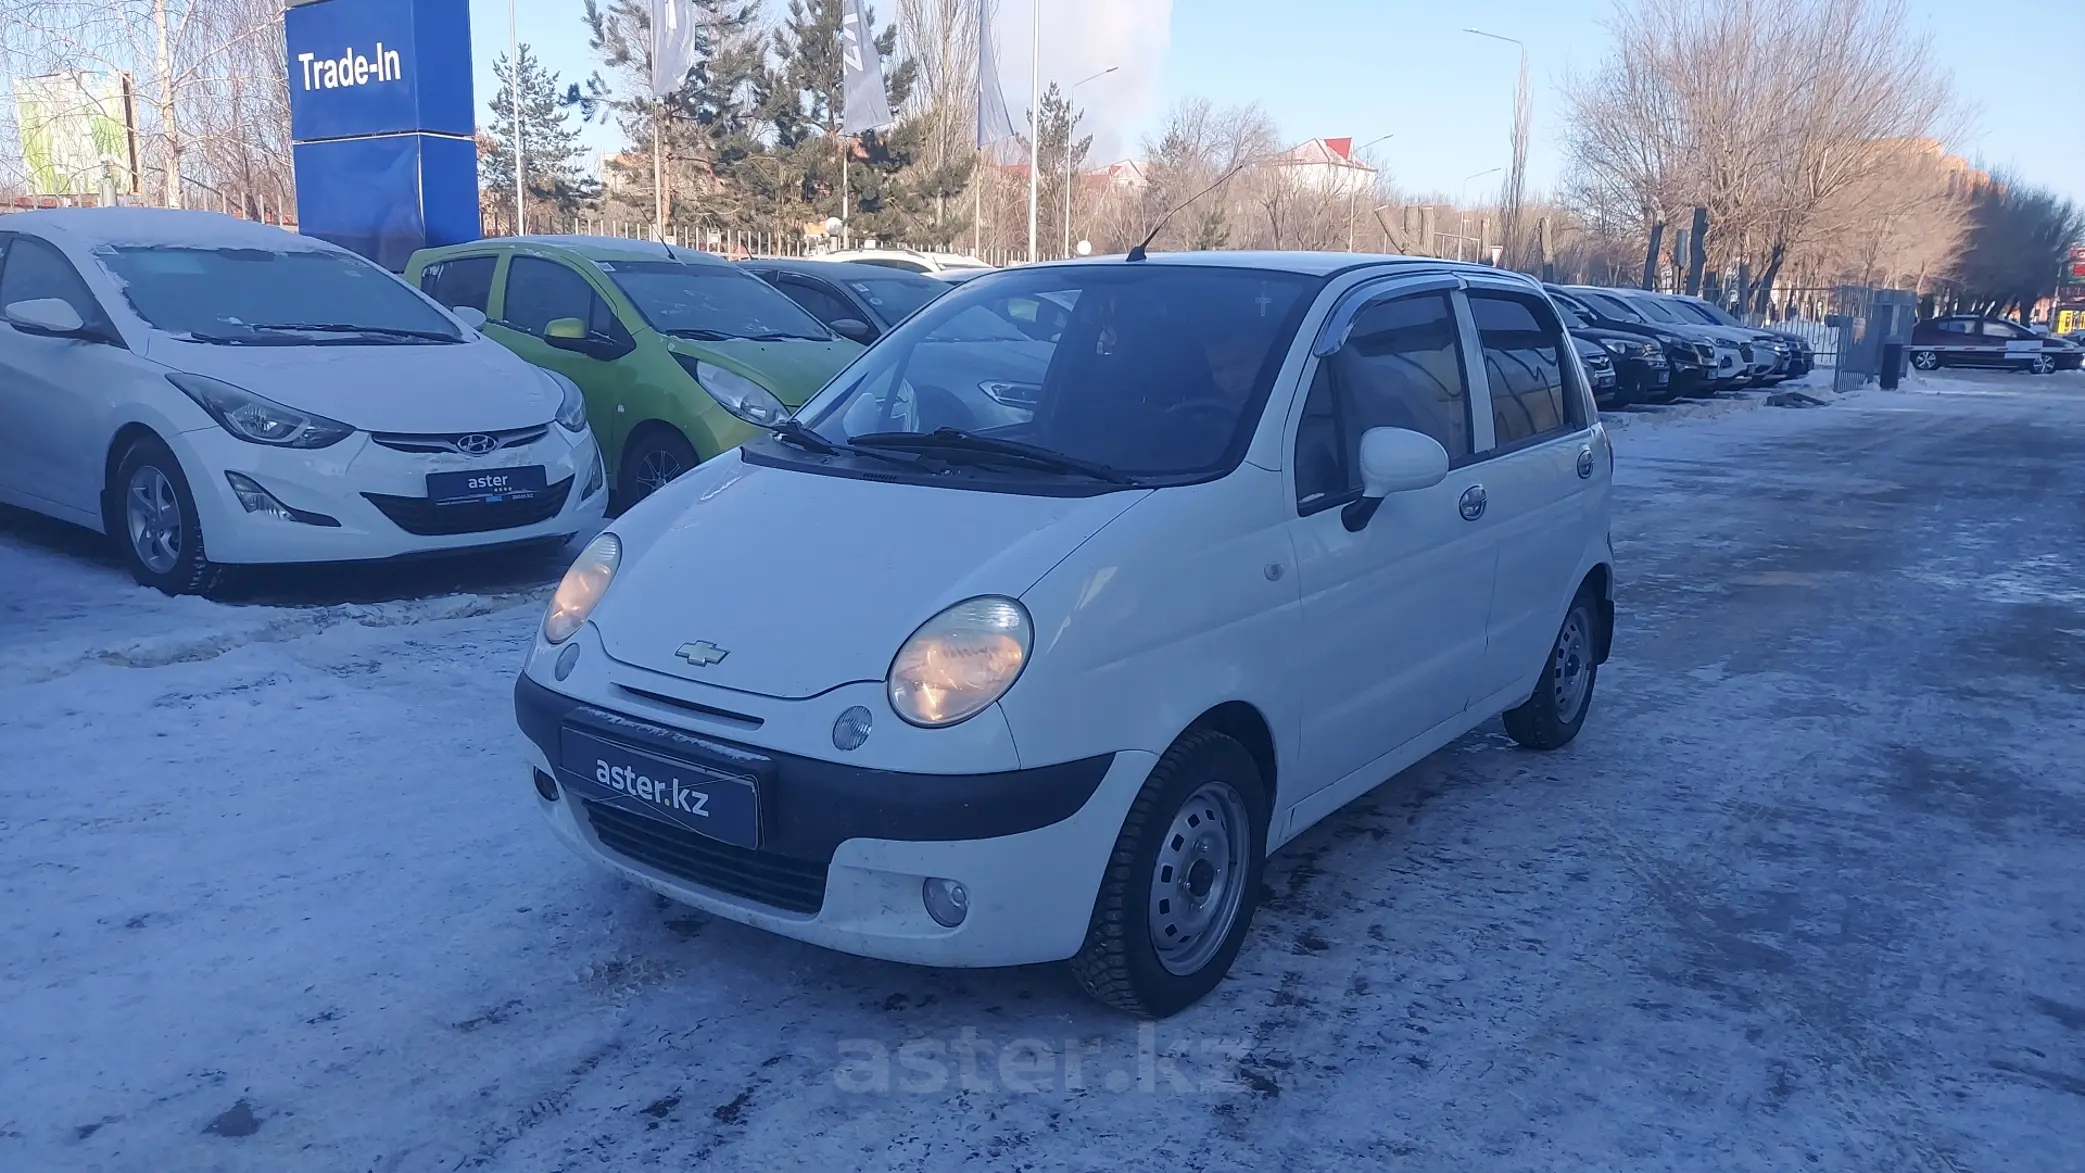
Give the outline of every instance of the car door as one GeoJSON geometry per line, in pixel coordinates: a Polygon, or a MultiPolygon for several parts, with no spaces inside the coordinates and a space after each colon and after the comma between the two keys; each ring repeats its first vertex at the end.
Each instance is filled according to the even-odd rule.
{"type": "Polygon", "coordinates": [[[1320,346],[1294,427],[1291,467],[1296,507],[1292,530],[1301,597],[1302,637],[1293,668],[1302,715],[1299,729],[1302,794],[1325,787],[1465,712],[1483,659],[1496,553],[1484,518],[1464,505],[1483,496],[1477,453],[1489,445],[1489,421],[1473,413],[1469,361],[1449,289],[1455,278],[1433,279],[1431,288],[1392,285],[1362,301],[1320,346]],[[1360,498],[1359,446],[1362,433],[1370,427],[1401,427],[1431,435],[1450,453],[1450,472],[1440,485],[1386,497],[1365,526],[1350,531],[1343,507],[1360,498]]]}
{"type": "MultiPolygon", "coordinates": [[[[107,408],[106,396],[130,375],[112,360],[115,351],[107,342],[45,336],[17,329],[0,319],[0,419],[0,484],[15,494],[97,517],[102,478],[102,424],[107,408]]],[[[50,242],[24,235],[12,235],[0,255],[0,306],[50,298],[66,302],[84,322],[112,333],[103,310],[69,259],[50,242]]]]}
{"type": "Polygon", "coordinates": [[[496,315],[488,321],[485,332],[530,363],[566,374],[580,387],[586,399],[590,422],[612,470],[634,421],[628,409],[641,376],[633,359],[636,341],[589,279],[560,260],[529,256],[509,256],[496,315]],[[588,334],[581,350],[552,347],[545,339],[550,322],[570,318],[586,323],[588,334]]]}
{"type": "Polygon", "coordinates": [[[2044,348],[2040,337],[2009,322],[1985,318],[1981,323],[1982,340],[1990,347],[1991,362],[2002,365],[2024,367],[2030,366],[2042,353],[2044,348]]]}
{"type": "Polygon", "coordinates": [[[1462,297],[1482,360],[1480,400],[1489,404],[1494,445],[1472,469],[1480,474],[1486,491],[1485,513],[1497,548],[1497,571],[1490,604],[1483,694],[1490,695],[1540,671],[1574,590],[1580,562],[1596,538],[1611,465],[1604,436],[1593,427],[1594,413],[1577,367],[1568,360],[1563,326],[1546,299],[1518,285],[1475,276],[1462,297]]]}

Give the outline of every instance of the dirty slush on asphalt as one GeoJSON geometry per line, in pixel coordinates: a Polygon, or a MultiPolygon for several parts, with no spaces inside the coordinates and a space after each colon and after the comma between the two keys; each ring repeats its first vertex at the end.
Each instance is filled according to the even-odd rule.
{"type": "Polygon", "coordinates": [[[940,972],[840,957],[670,905],[567,856],[518,797],[507,692],[548,590],[487,579],[465,594],[312,606],[291,596],[237,607],[150,596],[17,513],[0,514],[0,568],[18,588],[0,608],[0,725],[18,768],[1,776],[0,1167],[31,1169],[846,1167],[884,1169],[1253,1167],[2051,1169],[2085,1167],[2085,941],[2075,895],[2085,884],[2085,512],[2085,377],[1924,379],[1813,410],[1643,413],[1617,428],[1621,625],[1595,713],[1574,745],[1548,757],[1517,752],[1493,723],[1315,827],[1269,862],[1262,907],[1231,980],[1191,1011],[1154,1026],[1088,1004],[1055,967],[940,972]]]}

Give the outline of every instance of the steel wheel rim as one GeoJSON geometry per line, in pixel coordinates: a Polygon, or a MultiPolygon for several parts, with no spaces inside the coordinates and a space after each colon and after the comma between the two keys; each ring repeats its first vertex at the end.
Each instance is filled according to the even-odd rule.
{"type": "Polygon", "coordinates": [[[125,500],[126,527],[133,551],[147,570],[155,574],[168,574],[180,563],[183,535],[179,503],[169,479],[156,466],[144,465],[134,472],[126,489],[125,500]]]}
{"type": "Polygon", "coordinates": [[[1149,928],[1153,948],[1163,968],[1176,975],[1191,975],[1204,969],[1221,949],[1237,917],[1247,880],[1250,818],[1243,797],[1228,783],[1210,780],[1194,791],[1175,815],[1162,840],[1152,876],[1149,897],[1149,928]]]}
{"type": "Polygon", "coordinates": [[[645,453],[639,462],[636,479],[642,496],[647,496],[674,480],[683,470],[679,461],[672,453],[656,448],[645,453]]]}
{"type": "Polygon", "coordinates": [[[1583,610],[1574,608],[1559,635],[1552,659],[1551,682],[1553,698],[1559,719],[1567,723],[1576,718],[1586,699],[1590,684],[1592,667],[1589,623],[1583,610]]]}

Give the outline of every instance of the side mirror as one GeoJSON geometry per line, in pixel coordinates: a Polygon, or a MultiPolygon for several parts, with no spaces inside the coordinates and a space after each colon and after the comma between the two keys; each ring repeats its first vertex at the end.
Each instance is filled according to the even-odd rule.
{"type": "Polygon", "coordinates": [[[866,343],[874,337],[874,329],[867,322],[853,318],[839,318],[828,324],[836,332],[849,339],[861,343],[866,343]]]}
{"type": "Polygon", "coordinates": [[[1364,431],[1358,448],[1363,497],[1345,507],[1342,517],[1348,531],[1357,532],[1366,526],[1385,496],[1431,487],[1444,481],[1450,465],[1445,447],[1428,435],[1401,428],[1377,427],[1364,431]]]}
{"type": "Polygon", "coordinates": [[[484,326],[487,320],[486,314],[477,308],[469,306],[450,307],[451,314],[469,328],[476,330],[484,326]]]}
{"type": "Polygon", "coordinates": [[[10,325],[27,333],[57,337],[78,337],[85,329],[85,324],[75,309],[66,301],[56,298],[42,298],[11,303],[5,307],[5,316],[10,325]]]}
{"type": "Polygon", "coordinates": [[[551,319],[545,326],[543,341],[552,348],[583,354],[591,354],[594,349],[585,324],[580,318],[568,318],[551,319]]]}

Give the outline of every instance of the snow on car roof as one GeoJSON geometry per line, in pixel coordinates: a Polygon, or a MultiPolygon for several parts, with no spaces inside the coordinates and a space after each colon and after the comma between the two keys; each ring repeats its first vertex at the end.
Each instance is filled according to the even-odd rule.
{"type": "Polygon", "coordinates": [[[589,259],[602,260],[632,259],[645,260],[674,260],[690,264],[730,264],[722,258],[700,250],[666,245],[646,240],[597,235],[564,234],[560,235],[536,235],[514,238],[494,239],[491,243],[535,244],[570,249],[589,259]]]}
{"type": "Polygon", "coordinates": [[[93,208],[39,209],[9,214],[0,220],[0,228],[17,231],[56,233],[87,249],[101,246],[263,249],[278,252],[307,251],[340,251],[337,246],[281,228],[213,212],[157,208],[117,207],[93,208]]]}
{"type": "MultiPolygon", "coordinates": [[[[1511,275],[1510,271],[1479,264],[1419,257],[1332,252],[1223,250],[1194,252],[1152,252],[1145,261],[1133,263],[1152,265],[1188,265],[1253,269],[1326,276],[1364,267],[1408,265],[1464,272],[1511,275]]],[[[1048,262],[1053,265],[1129,264],[1122,254],[1048,262]]]]}

